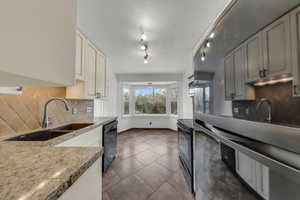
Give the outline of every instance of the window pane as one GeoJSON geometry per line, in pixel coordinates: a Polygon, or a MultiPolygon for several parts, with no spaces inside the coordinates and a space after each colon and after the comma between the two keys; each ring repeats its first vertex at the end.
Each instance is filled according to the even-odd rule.
{"type": "Polygon", "coordinates": [[[152,113],[155,114],[166,114],[166,89],[154,89],[154,95],[153,104],[152,113]]]}
{"type": "Polygon", "coordinates": [[[178,114],[177,107],[178,96],[178,92],[177,88],[171,88],[170,93],[171,110],[171,114],[177,115],[178,114]]]}
{"type": "Polygon", "coordinates": [[[136,114],[165,114],[166,112],[166,89],[143,88],[142,88],[140,88],[135,90],[135,95],[136,99],[135,106],[135,110],[136,114]]]}
{"type": "Polygon", "coordinates": [[[124,115],[129,114],[129,89],[127,88],[123,88],[123,95],[124,109],[124,114],[126,114],[124,115]]]}

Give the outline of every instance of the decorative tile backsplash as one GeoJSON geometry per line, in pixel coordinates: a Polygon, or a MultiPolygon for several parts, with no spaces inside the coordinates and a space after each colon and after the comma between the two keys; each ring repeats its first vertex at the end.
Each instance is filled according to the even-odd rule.
{"type": "MultiPolygon", "coordinates": [[[[25,87],[23,91],[21,96],[11,95],[0,95],[0,138],[9,136],[21,132],[33,130],[41,127],[42,116],[43,112],[44,105],[47,100],[52,97],[58,97],[65,98],[66,94],[66,89],[63,87],[46,87],[42,88],[34,87],[25,87]]],[[[59,102],[53,102],[49,104],[48,111],[49,118],[53,122],[53,126],[61,124],[70,122],[76,120],[80,120],[89,119],[93,117],[93,108],[94,108],[92,100],[68,100],[71,108],[69,112],[66,111],[63,103],[59,102]]]]}
{"type": "Polygon", "coordinates": [[[272,105],[272,119],[274,123],[279,123],[295,125],[300,125],[300,98],[292,97],[292,85],[291,81],[286,83],[280,83],[272,85],[261,87],[255,87],[256,97],[256,101],[234,101],[232,105],[233,113],[234,117],[244,119],[256,121],[263,121],[267,116],[267,109],[266,105],[262,106],[258,112],[256,108],[258,101],[262,98],[266,98],[271,101],[272,105]]]}

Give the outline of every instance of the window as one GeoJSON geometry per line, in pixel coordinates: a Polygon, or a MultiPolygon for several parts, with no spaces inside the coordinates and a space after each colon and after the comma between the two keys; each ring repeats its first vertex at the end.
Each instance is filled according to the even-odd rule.
{"type": "Polygon", "coordinates": [[[211,94],[211,88],[210,84],[201,84],[197,89],[196,87],[195,104],[195,109],[197,112],[208,113],[212,113],[212,102],[213,102],[211,94]]]}
{"type": "Polygon", "coordinates": [[[130,114],[129,107],[129,102],[130,104],[129,97],[129,89],[127,88],[123,88],[123,101],[124,111],[124,115],[126,115],[130,114]]]}
{"type": "Polygon", "coordinates": [[[171,88],[170,91],[170,98],[171,110],[171,114],[176,115],[178,114],[177,107],[178,91],[178,89],[176,88],[171,88]]]}
{"type": "Polygon", "coordinates": [[[135,114],[166,114],[166,94],[167,92],[165,88],[153,88],[149,87],[147,88],[139,88],[135,89],[135,114]]]}

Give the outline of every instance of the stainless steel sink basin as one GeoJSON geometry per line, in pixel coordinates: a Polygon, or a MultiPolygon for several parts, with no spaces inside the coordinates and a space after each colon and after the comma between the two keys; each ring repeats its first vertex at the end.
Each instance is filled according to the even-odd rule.
{"type": "Polygon", "coordinates": [[[38,131],[10,138],[9,138],[4,141],[45,141],[61,136],[74,131],[77,130],[93,125],[92,123],[74,123],[66,125],[56,128],[38,131]]]}
{"type": "Polygon", "coordinates": [[[64,130],[73,131],[77,130],[93,125],[93,123],[73,123],[71,124],[66,125],[53,129],[56,130],[64,130]]]}

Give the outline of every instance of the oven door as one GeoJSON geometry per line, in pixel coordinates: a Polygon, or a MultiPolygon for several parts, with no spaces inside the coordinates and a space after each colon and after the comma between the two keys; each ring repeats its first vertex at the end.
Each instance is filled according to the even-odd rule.
{"type": "Polygon", "coordinates": [[[184,176],[191,188],[191,190],[194,194],[194,168],[193,149],[193,131],[184,127],[182,124],[178,123],[178,141],[179,157],[181,165],[184,170],[184,176]]]}

